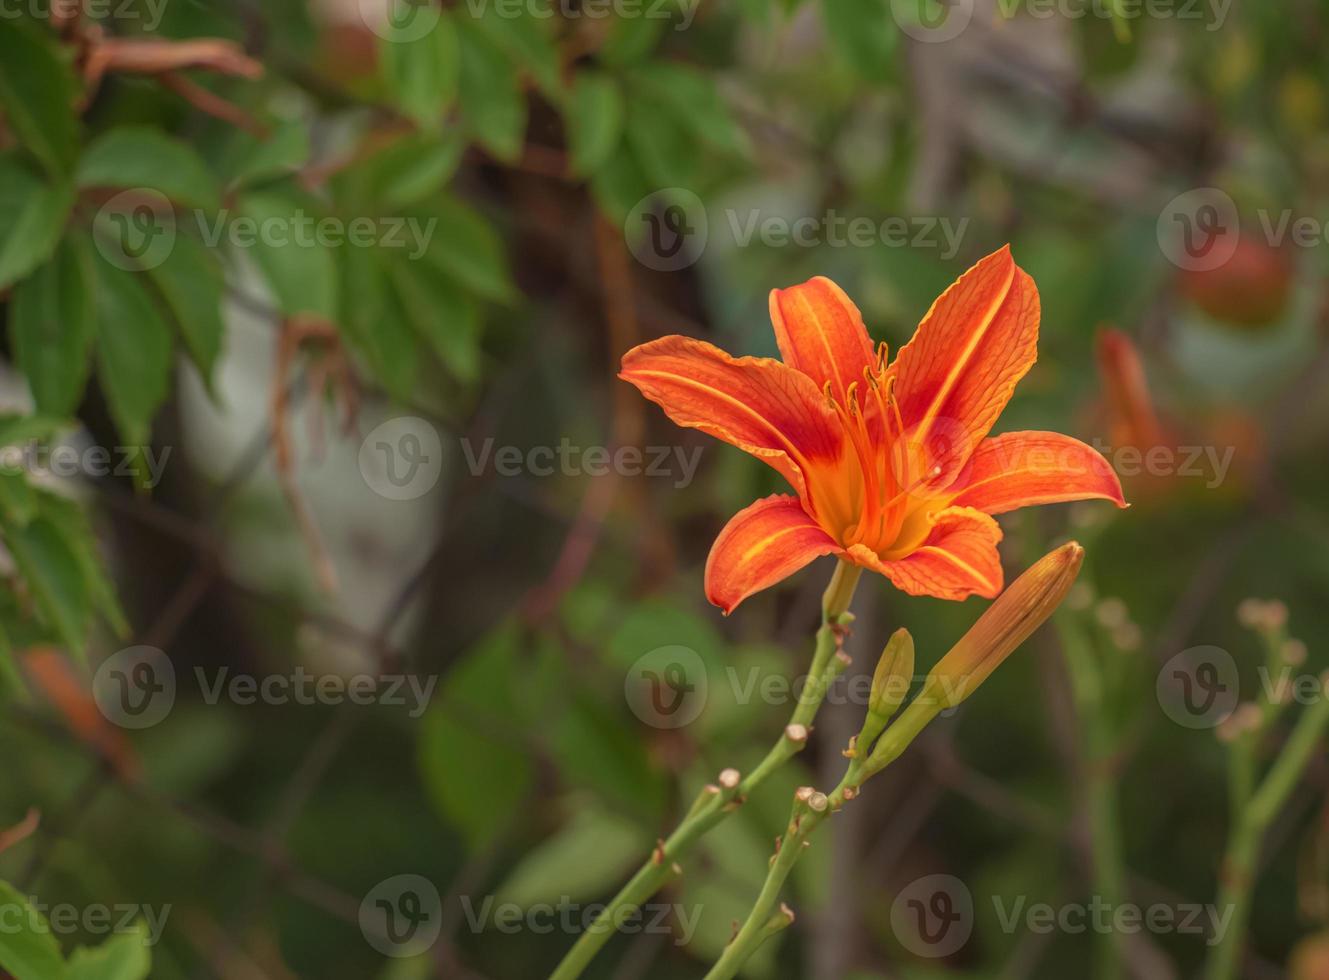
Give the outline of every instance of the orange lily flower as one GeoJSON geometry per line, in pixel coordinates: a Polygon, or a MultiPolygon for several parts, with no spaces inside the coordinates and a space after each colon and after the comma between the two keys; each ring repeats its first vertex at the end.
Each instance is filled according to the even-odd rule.
{"type": "Polygon", "coordinates": [[[727,614],[748,596],[782,580],[827,553],[884,575],[905,593],[958,600],[975,594],[994,598],[1003,586],[997,545],[1003,534],[992,516],[1024,506],[1093,498],[1125,504],[1117,477],[1101,454],[1078,440],[1053,432],[1019,432],[987,437],[1018,382],[1035,362],[1040,303],[1033,280],[1016,265],[1007,246],[977,262],[936,300],[911,339],[888,365],[885,343],[874,352],[859,310],[837,285],[822,276],[770,294],[770,311],[782,359],[731,356],[711,344],[673,335],[638,346],[624,355],[621,375],[680,425],[700,429],[765,461],[789,481],[796,495],[774,495],[758,501],[733,517],[714,542],[705,571],[706,596],[727,614]]]}

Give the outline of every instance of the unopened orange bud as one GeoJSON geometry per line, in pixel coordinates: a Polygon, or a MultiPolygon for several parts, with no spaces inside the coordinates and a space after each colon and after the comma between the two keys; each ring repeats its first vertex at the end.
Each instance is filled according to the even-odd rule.
{"type": "Polygon", "coordinates": [[[938,698],[943,709],[960,705],[1017,648],[1055,611],[1069,591],[1081,567],[1084,551],[1077,542],[1070,542],[1046,555],[1030,567],[997,598],[973,626],[939,662],[928,677],[926,690],[931,697],[938,698]]]}
{"type": "Polygon", "coordinates": [[[1103,382],[1112,426],[1112,439],[1115,444],[1146,448],[1164,444],[1164,434],[1153,404],[1139,351],[1128,335],[1117,329],[1104,329],[1099,332],[1096,345],[1099,371],[1103,382]]]}

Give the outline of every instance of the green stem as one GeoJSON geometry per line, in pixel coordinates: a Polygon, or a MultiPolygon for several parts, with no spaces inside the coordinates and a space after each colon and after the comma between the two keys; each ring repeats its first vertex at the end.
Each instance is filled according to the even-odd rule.
{"type": "MultiPolygon", "coordinates": [[[[1094,890],[1109,907],[1117,909],[1124,900],[1126,893],[1124,866],[1116,789],[1112,771],[1115,737],[1105,711],[1105,688],[1103,675],[1090,643],[1064,612],[1054,618],[1064,651],[1080,728],[1081,754],[1085,770],[1085,806],[1088,820],[1094,890]]],[[[1120,980],[1124,975],[1124,934],[1111,929],[1101,940],[1098,957],[1100,980],[1120,980]]]]}
{"type": "Polygon", "coordinates": [[[1258,788],[1251,790],[1255,744],[1262,731],[1243,733],[1234,749],[1234,826],[1222,864],[1218,911],[1232,910],[1226,930],[1211,952],[1206,971],[1206,980],[1235,980],[1244,950],[1260,847],[1268,827],[1285,804],[1308,765],[1321,738],[1329,728],[1329,698],[1322,693],[1318,701],[1304,711],[1275,761],[1258,788]]]}
{"type": "Polygon", "coordinates": [[[792,922],[792,916],[781,916],[775,909],[784,883],[804,850],[804,846],[815,829],[857,792],[862,783],[896,759],[941,709],[940,690],[928,685],[883,734],[875,747],[861,746],[859,754],[853,757],[841,781],[818,809],[802,798],[796,798],[789,826],[781,840],[777,853],[752,909],[740,930],[704,980],[731,980],[765,940],[792,922]]]}
{"type": "Polygon", "coordinates": [[[849,605],[861,574],[860,567],[840,561],[823,598],[822,623],[816,634],[816,643],[808,681],[782,735],[753,770],[732,787],[721,787],[719,792],[704,791],[685,818],[587,928],[553,972],[548,980],[576,980],[613,934],[614,927],[676,874],[673,864],[688,853],[697,841],[732,812],[776,770],[804,748],[807,733],[831,682],[845,666],[835,657],[837,634],[847,623],[849,605]]]}

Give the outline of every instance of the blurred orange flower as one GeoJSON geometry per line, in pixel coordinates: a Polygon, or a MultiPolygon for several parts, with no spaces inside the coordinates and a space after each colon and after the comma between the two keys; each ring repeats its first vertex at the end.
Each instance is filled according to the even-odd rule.
{"type": "Polygon", "coordinates": [[[885,343],[874,352],[859,310],[837,285],[822,276],[770,294],[770,311],[782,360],[732,356],[708,343],[673,335],[636,347],[624,356],[620,377],[635,385],[680,425],[700,429],[764,460],[788,480],[796,495],[772,495],[739,512],[723,529],[710,552],[705,575],[707,597],[728,614],[747,596],[781,581],[819,556],[830,554],[884,575],[905,593],[957,600],[976,594],[992,598],[1002,589],[1003,575],[997,548],[1002,533],[992,515],[1031,505],[1094,498],[1125,504],[1116,474],[1096,451],[1075,439],[1052,432],[1019,432],[987,437],[1017,384],[1036,359],[1040,304],[1033,280],[1014,263],[1008,245],[979,261],[937,299],[909,342],[889,365],[885,343]]]}

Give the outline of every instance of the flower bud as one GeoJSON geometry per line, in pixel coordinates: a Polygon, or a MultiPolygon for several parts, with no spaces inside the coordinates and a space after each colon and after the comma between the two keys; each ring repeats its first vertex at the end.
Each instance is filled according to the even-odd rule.
{"type": "Polygon", "coordinates": [[[995,600],[974,625],[952,648],[933,669],[926,683],[927,695],[938,699],[942,710],[960,705],[1019,646],[1054,612],[1074,583],[1082,563],[1084,550],[1077,542],[1070,542],[1046,555],[1030,567],[995,600]]]}
{"type": "Polygon", "coordinates": [[[851,755],[870,750],[872,743],[885,727],[908,693],[914,673],[915,649],[912,637],[907,629],[900,628],[891,636],[880,657],[873,676],[866,717],[861,731],[851,746],[851,755]]]}

